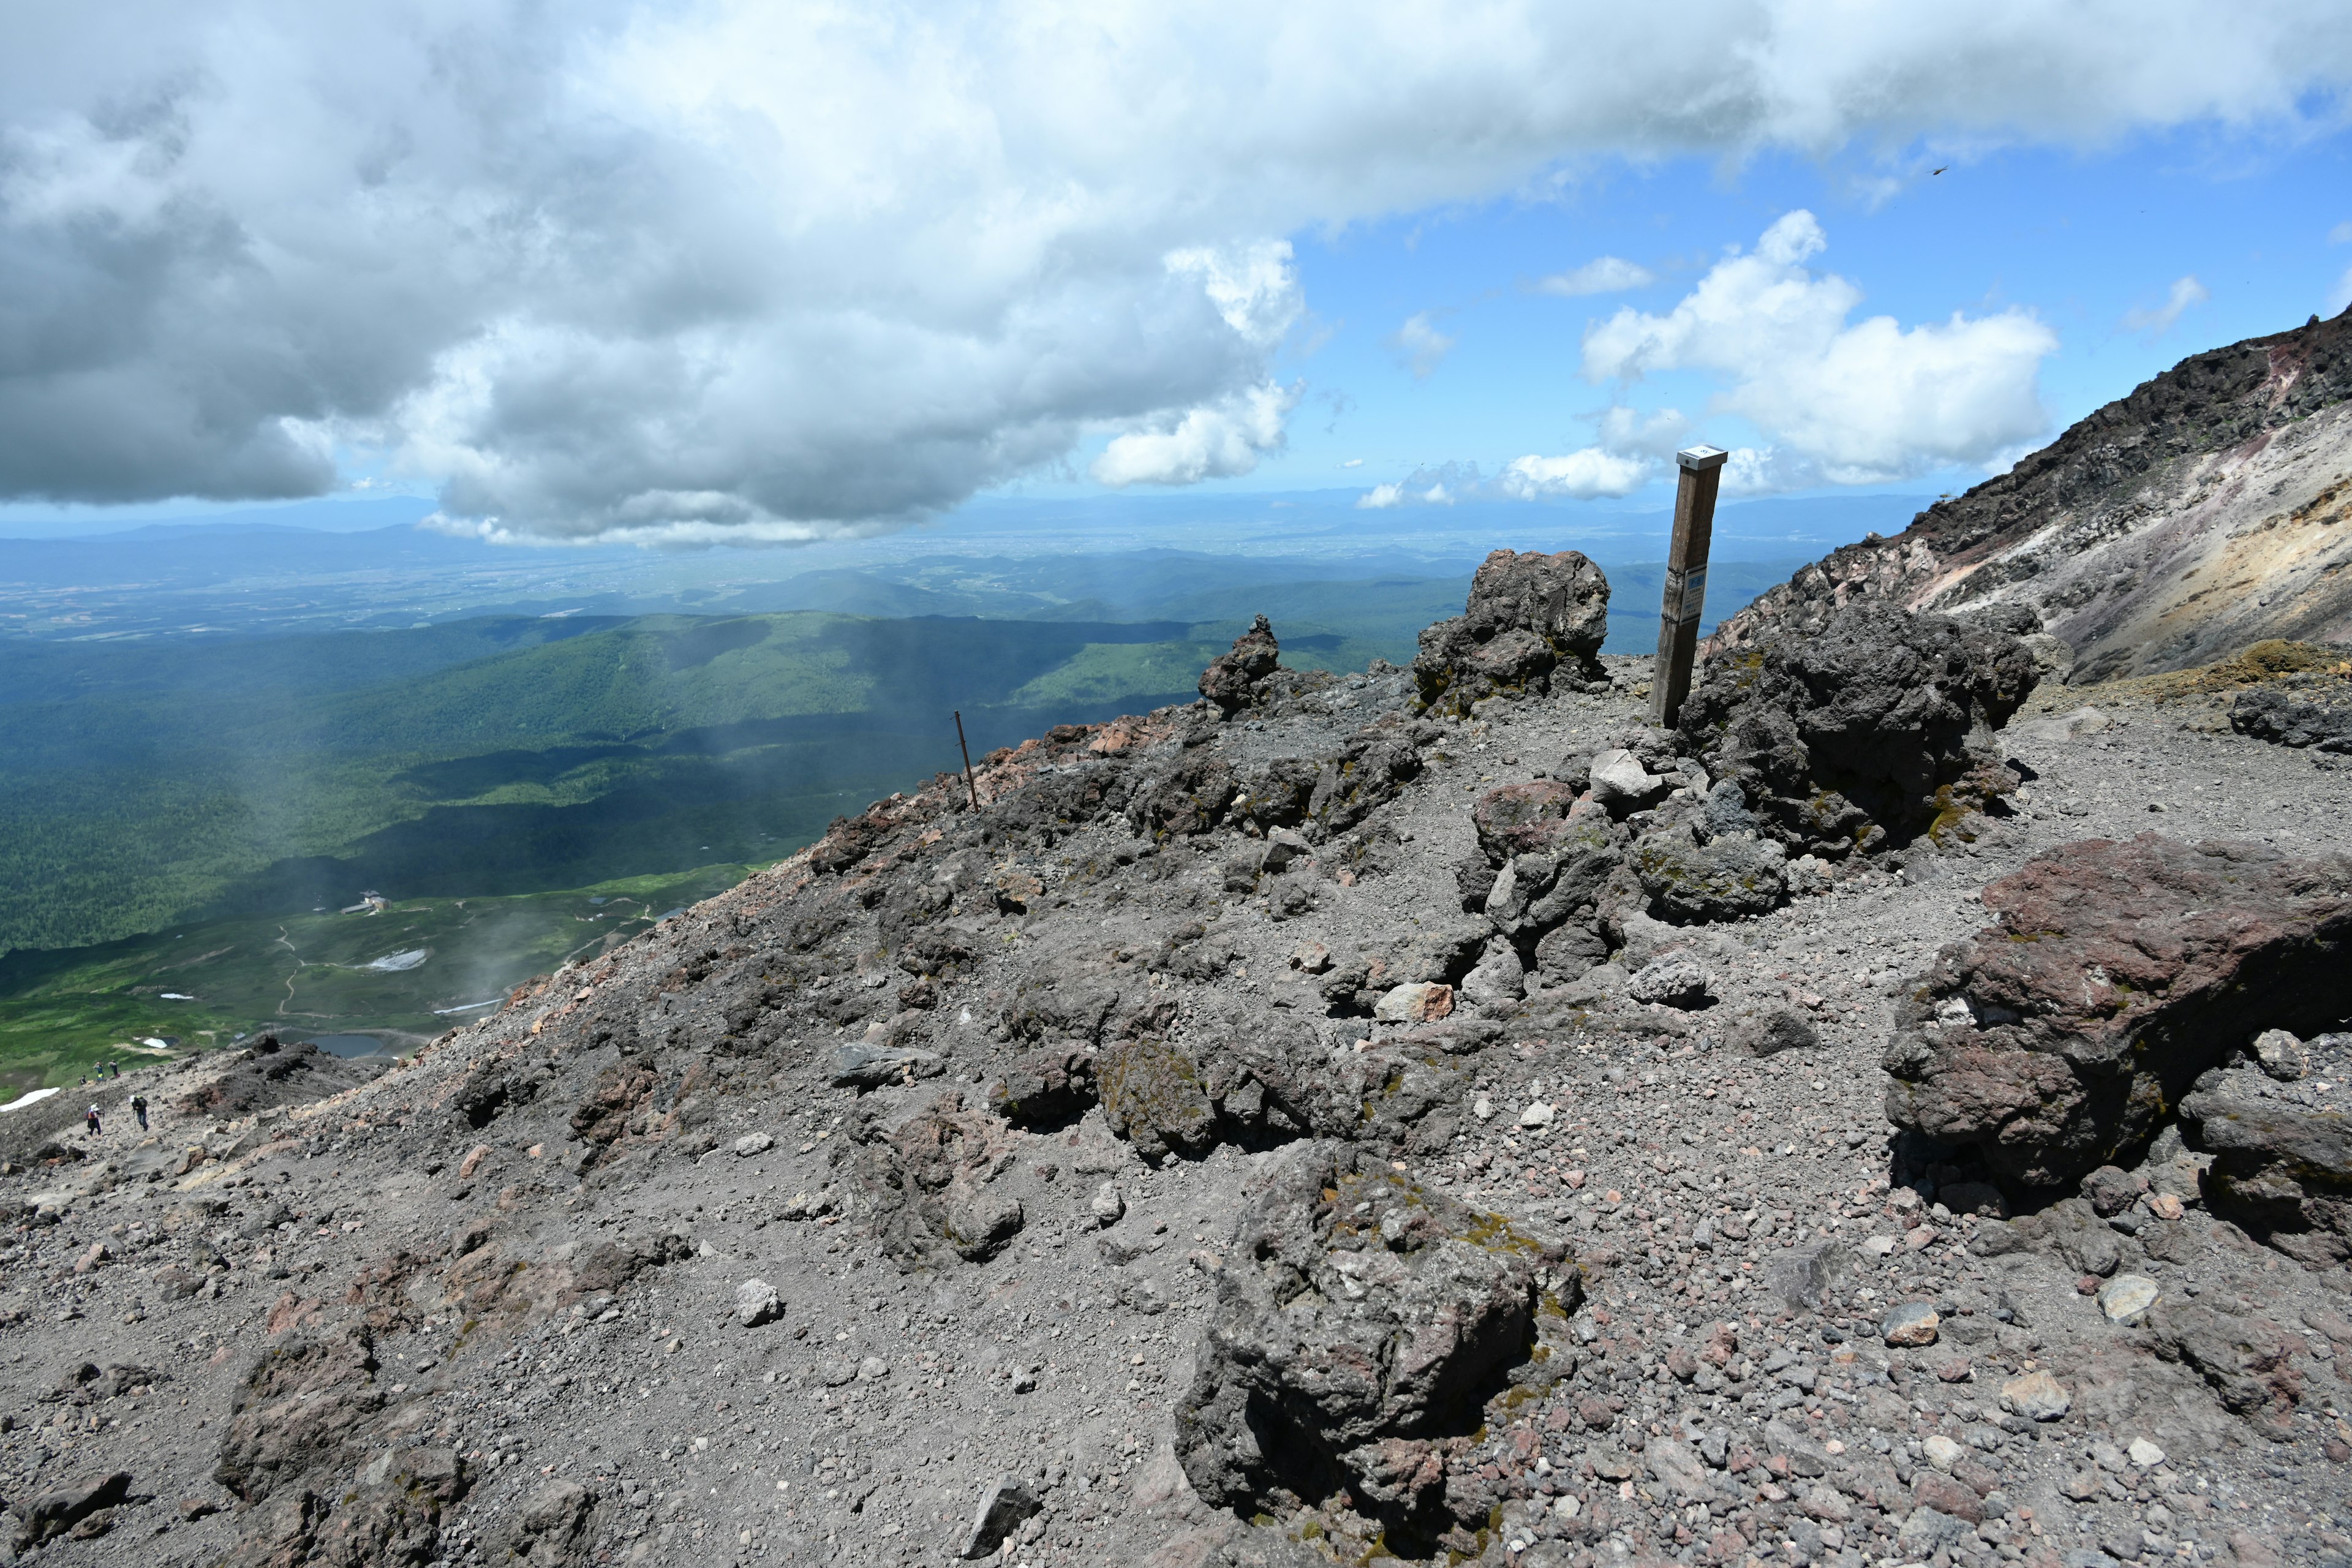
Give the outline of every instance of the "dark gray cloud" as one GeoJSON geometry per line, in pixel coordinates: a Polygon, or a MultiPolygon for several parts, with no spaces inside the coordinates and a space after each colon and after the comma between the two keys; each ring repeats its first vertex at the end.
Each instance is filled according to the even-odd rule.
{"type": "Polygon", "coordinates": [[[1799,1],[1703,4],[1664,29],[1629,7],[1537,3],[1002,5],[232,4],[18,8],[0,65],[0,498],[93,501],[292,496],[323,489],[353,453],[436,482],[453,523],[499,535],[786,538],[889,526],[1068,455],[1087,435],[1118,437],[1096,469],[1108,483],[1176,482],[1244,470],[1277,445],[1298,391],[1270,379],[1271,353],[1301,306],[1281,237],[1303,227],[1509,192],[1569,157],[1952,139],[2085,141],[2193,119],[2294,123],[2302,98],[2352,78],[2352,39],[2324,4],[1959,4],[1867,14],[1799,1]]]}

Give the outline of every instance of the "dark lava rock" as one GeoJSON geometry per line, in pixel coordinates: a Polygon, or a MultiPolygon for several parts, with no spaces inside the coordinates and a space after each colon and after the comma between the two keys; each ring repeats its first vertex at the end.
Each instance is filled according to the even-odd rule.
{"type": "MultiPolygon", "coordinates": [[[[2352,1117],[2323,1106],[2334,1094],[2324,1095],[2303,1080],[2283,1084],[2254,1067],[2208,1071],[2180,1102],[2179,1120],[2201,1149],[2216,1156],[2205,1181],[2206,1197],[2215,1212],[2315,1268],[2352,1260],[2352,1117]]],[[[2308,1042],[2314,1075],[2337,1084],[2352,1068],[2352,1037],[2335,1035],[2308,1042]]]]}
{"type": "Polygon", "coordinates": [[[1486,1507],[1465,1518],[1451,1500],[1478,1489],[1449,1487],[1449,1466],[1485,1421],[1485,1406],[1537,1352],[1547,1330],[1563,1333],[1581,1289],[1563,1244],[1471,1209],[1364,1151],[1318,1140],[1286,1152],[1241,1217],[1192,1384],[1176,1409],[1176,1454],[1202,1500],[1246,1516],[1321,1501],[1343,1488],[1386,1524],[1391,1548],[1412,1548],[1457,1525],[1486,1526],[1486,1507]]]}
{"type": "Polygon", "coordinates": [[[2328,752],[2352,753],[2352,682],[2337,678],[2324,678],[2305,686],[2260,685],[2242,691],[2232,704],[2229,719],[2234,732],[2292,748],[2308,748],[2328,752]]]}
{"type": "Polygon", "coordinates": [[[2126,1166],[2198,1078],[2270,1027],[2315,1032],[2342,1013],[2344,975],[2352,970],[2352,860],[2294,861],[2263,846],[2233,841],[2188,845],[2148,833],[2130,841],[2091,840],[2058,847],[1983,890],[1998,924],[1946,950],[1899,1005],[1887,1057],[1889,1120],[1949,1146],[1972,1148],[1999,1180],[2027,1187],[2058,1186],[2108,1163],[2126,1166]]]}
{"type": "Polygon", "coordinates": [[[1439,622],[1423,630],[1412,671],[1423,708],[1465,715],[1475,702],[1488,696],[1549,692],[1555,681],[1599,681],[1606,679],[1598,658],[1607,629],[1608,583],[1599,568],[1580,552],[1570,551],[1549,554],[1497,550],[1475,572],[1464,616],[1439,622]]]}
{"type": "Polygon", "coordinates": [[[1737,784],[1747,809],[1791,849],[1832,857],[1898,846],[1924,833],[1965,832],[1965,819],[2015,784],[1990,740],[2031,693],[2037,679],[2032,653],[2018,639],[1994,628],[1866,602],[1839,610],[1817,636],[1773,635],[1737,652],[1713,654],[1679,716],[1684,747],[1705,761],[1714,777],[1737,784]]]}
{"type": "Polygon", "coordinates": [[[1215,657],[1204,670],[1197,686],[1202,695],[1229,714],[1251,703],[1257,685],[1274,673],[1278,664],[1278,644],[1265,616],[1255,616],[1252,627],[1236,638],[1228,653],[1215,657]]]}
{"type": "Polygon", "coordinates": [[[102,1510],[120,1504],[127,1498],[131,1477],[128,1472],[118,1471],[87,1477],[41,1494],[15,1507],[18,1523],[14,1547],[20,1553],[69,1531],[75,1525],[102,1510]]]}
{"type": "Polygon", "coordinates": [[[1086,1050],[1045,1049],[1026,1054],[1013,1064],[1003,1079],[990,1088],[989,1109],[997,1114],[1022,1126],[1056,1126],[1076,1118],[1096,1102],[1097,1097],[1093,1058],[1086,1050]]]}
{"type": "Polygon", "coordinates": [[[1626,858],[1644,895],[1644,913],[1675,925],[1736,921],[1769,912],[1786,900],[1786,851],[1780,843],[1752,832],[1703,833],[1703,819],[1645,835],[1633,844],[1626,858]]]}
{"type": "Polygon", "coordinates": [[[852,1181],[858,1194],[859,1207],[883,1250],[907,1269],[942,1261],[950,1252],[969,1261],[984,1261],[1000,1252],[1021,1229],[1025,1216],[1020,1202],[987,1187],[1013,1161],[1009,1127],[996,1117],[964,1108],[961,1093],[950,1090],[890,1131],[884,1131],[879,1112],[866,1111],[853,1132],[852,1181]]]}

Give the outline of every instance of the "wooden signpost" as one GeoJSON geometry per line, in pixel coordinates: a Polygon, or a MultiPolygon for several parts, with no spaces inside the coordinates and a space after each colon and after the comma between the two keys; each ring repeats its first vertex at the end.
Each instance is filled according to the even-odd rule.
{"type": "Polygon", "coordinates": [[[1679,481],[1663,599],[1659,639],[1652,688],[1652,723],[1671,728],[1690,689],[1704,599],[1712,527],[1721,468],[1729,455],[1723,450],[1701,445],[1677,452],[1679,481]]]}

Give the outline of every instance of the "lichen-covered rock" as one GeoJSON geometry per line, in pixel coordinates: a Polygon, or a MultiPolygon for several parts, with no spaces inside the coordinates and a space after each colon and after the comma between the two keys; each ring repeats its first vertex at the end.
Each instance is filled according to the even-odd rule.
{"type": "Polygon", "coordinates": [[[2001,1182],[2030,1188],[2067,1184],[2105,1163],[2131,1166],[2165,1112],[2207,1071],[2268,1026],[2315,1033],[2342,1012],[2344,974],[2352,972],[2352,860],[2294,860],[2259,844],[2223,842],[2188,845],[2148,833],[2127,842],[2091,840],[2058,847],[1983,890],[1998,924],[1945,951],[1902,1000],[1885,1066],[1893,1078],[1886,1106],[1890,1121],[1946,1144],[1973,1150],[2001,1182]]]}
{"type": "Polygon", "coordinates": [[[1792,850],[1831,857],[1899,846],[1924,833],[1967,832],[1966,819],[2014,785],[1990,739],[2032,692],[2038,676],[2031,654],[2016,638],[1994,628],[1865,602],[1837,612],[1817,636],[1771,635],[1741,650],[1711,656],[1678,719],[1683,745],[1717,778],[1738,784],[1747,809],[1792,850]]]}
{"type": "Polygon", "coordinates": [[[1265,615],[1256,615],[1252,626],[1236,638],[1228,652],[1213,658],[1198,680],[1201,695],[1229,714],[1253,701],[1256,686],[1275,672],[1278,663],[1279,645],[1265,615]]]}
{"type": "Polygon", "coordinates": [[[1104,1048],[1097,1059],[1096,1069],[1104,1117],[1114,1131],[1129,1140],[1146,1159],[1156,1163],[1171,1152],[1193,1154],[1204,1152],[1216,1142],[1218,1112],[1204,1086],[1200,1066],[1183,1051],[1156,1039],[1116,1043],[1104,1048]]]}
{"type": "Polygon", "coordinates": [[[1703,837],[1688,822],[1636,838],[1625,858],[1639,882],[1650,917],[1676,925],[1741,920],[1769,912],[1786,900],[1786,851],[1780,844],[1752,832],[1727,832],[1703,837]]]}
{"type": "Polygon", "coordinates": [[[858,1210],[884,1251],[906,1268],[937,1265],[952,1255],[972,1262],[992,1258],[1021,1230],[1025,1216],[1020,1202],[988,1186],[1013,1161],[1009,1127],[995,1117],[965,1107],[960,1091],[947,1091],[894,1130],[885,1131],[879,1114],[868,1110],[852,1125],[852,1181],[858,1195],[858,1210]]]}
{"type": "Polygon", "coordinates": [[[1459,1522],[1484,1528],[1485,1508],[1465,1519],[1449,1504],[1448,1465],[1485,1421],[1485,1406],[1565,1323],[1580,1299],[1579,1279],[1561,1242],[1473,1210],[1364,1151],[1320,1140],[1288,1150],[1239,1220],[1215,1310],[1176,1415],[1176,1450],[1187,1476],[1204,1501],[1248,1515],[1319,1501],[1344,1488],[1387,1525],[1391,1548],[1412,1549],[1459,1522]]]}
{"type": "MultiPolygon", "coordinates": [[[[2214,1159],[2203,1186],[2214,1212],[2315,1268],[2352,1260],[2352,1115],[2327,1107],[2336,1097],[2296,1079],[2281,1081],[2252,1066],[2208,1071],[2179,1104],[2180,1123],[2214,1159]]],[[[2321,1081],[2339,1084],[2352,1068],[2352,1036],[2331,1035],[2308,1042],[2309,1074],[2321,1081]]]]}
{"type": "Polygon", "coordinates": [[[1498,549],[1476,571],[1464,614],[1423,629],[1412,670],[1423,707],[1461,715],[1486,696],[1548,692],[1555,681],[1581,682],[1604,679],[1598,655],[1607,631],[1608,583],[1599,568],[1579,552],[1518,553],[1498,549]]]}

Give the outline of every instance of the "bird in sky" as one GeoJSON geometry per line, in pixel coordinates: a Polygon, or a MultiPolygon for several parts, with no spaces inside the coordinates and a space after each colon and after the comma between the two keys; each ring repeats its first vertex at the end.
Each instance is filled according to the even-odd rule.
{"type": "Polygon", "coordinates": [[[1931,177],[1942,174],[1949,165],[1937,168],[1931,172],[1931,177]]]}

